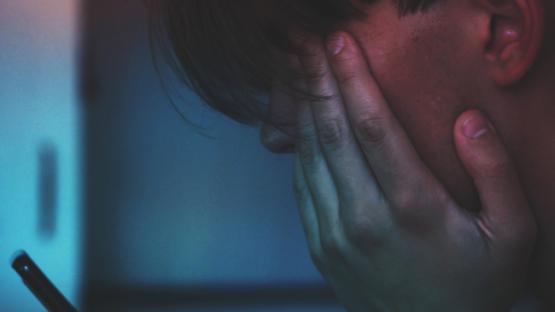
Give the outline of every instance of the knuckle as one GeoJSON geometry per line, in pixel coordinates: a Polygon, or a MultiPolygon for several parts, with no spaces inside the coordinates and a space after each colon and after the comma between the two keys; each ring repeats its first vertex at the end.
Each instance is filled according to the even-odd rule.
{"type": "Polygon", "coordinates": [[[336,235],[330,234],[325,235],[321,236],[321,241],[323,253],[325,254],[325,257],[331,261],[336,262],[341,259],[342,259],[343,255],[343,250],[342,245],[336,235]]]}
{"type": "Polygon", "coordinates": [[[381,236],[377,232],[370,221],[366,218],[361,217],[357,217],[350,220],[345,228],[346,234],[349,240],[356,246],[363,247],[362,249],[366,251],[371,247],[374,248],[379,244],[381,240],[381,236]]]}
{"type": "Polygon", "coordinates": [[[319,138],[321,143],[323,147],[334,150],[339,149],[343,145],[345,137],[345,130],[337,119],[333,118],[331,118],[321,121],[319,132],[320,132],[319,138]]]}
{"type": "Polygon", "coordinates": [[[386,132],[383,126],[383,118],[373,115],[367,115],[358,122],[356,126],[357,131],[359,134],[361,141],[374,145],[382,145],[385,139],[386,132]]]}
{"type": "Polygon", "coordinates": [[[317,157],[314,151],[311,147],[311,146],[304,144],[300,144],[297,150],[297,152],[302,163],[302,164],[308,168],[312,168],[315,163],[316,163],[317,159],[317,157]]]}
{"type": "Polygon", "coordinates": [[[311,62],[305,66],[305,79],[310,82],[317,82],[323,79],[327,72],[326,73],[326,68],[325,63],[318,61],[313,61],[311,62]]]}
{"type": "Polygon", "coordinates": [[[426,202],[426,201],[419,192],[411,191],[405,191],[397,194],[397,195],[393,202],[394,202],[397,224],[402,228],[413,233],[420,233],[422,234],[427,232],[433,228],[433,220],[437,219],[436,215],[438,206],[438,202],[437,198],[434,202],[426,202]]]}
{"type": "MultiPolygon", "coordinates": [[[[354,82],[359,78],[356,71],[344,66],[339,72],[338,75],[337,79],[339,84],[344,85],[348,85],[354,82]]],[[[351,60],[347,60],[347,62],[349,61],[351,60]]]]}
{"type": "Polygon", "coordinates": [[[299,155],[301,162],[306,165],[314,162],[316,158],[315,152],[313,146],[314,142],[317,138],[312,125],[308,124],[301,124],[298,129],[299,133],[299,140],[297,146],[297,151],[299,155]]]}
{"type": "Polygon", "coordinates": [[[301,140],[303,140],[303,143],[308,143],[316,137],[313,124],[310,122],[300,122],[298,125],[298,133],[300,137],[301,140]]]}
{"type": "Polygon", "coordinates": [[[393,199],[391,199],[392,204],[395,206],[396,210],[401,211],[405,214],[411,211],[413,211],[418,201],[418,196],[415,192],[407,190],[402,190],[397,192],[393,199]]]}

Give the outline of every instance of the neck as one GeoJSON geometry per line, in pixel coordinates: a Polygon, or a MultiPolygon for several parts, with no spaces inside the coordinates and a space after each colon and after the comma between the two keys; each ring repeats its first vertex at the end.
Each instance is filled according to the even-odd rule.
{"type": "Polygon", "coordinates": [[[511,151],[522,179],[523,186],[535,211],[538,215],[538,220],[550,220],[555,221],[555,91],[549,78],[544,80],[531,82],[532,86],[527,91],[515,96],[517,101],[507,113],[512,115],[505,118],[510,127],[506,127],[506,136],[502,135],[502,137],[508,138],[506,143],[511,151]]]}
{"type": "Polygon", "coordinates": [[[532,81],[526,87],[527,91],[509,95],[500,101],[498,108],[492,115],[501,116],[497,120],[499,124],[494,121],[495,125],[499,127],[501,136],[513,157],[520,175],[523,186],[539,227],[539,239],[536,246],[536,253],[532,267],[535,272],[542,272],[534,277],[534,284],[544,289],[551,289],[553,285],[545,285],[555,280],[555,269],[553,265],[555,261],[555,104],[555,88],[553,88],[552,79],[545,79],[546,76],[555,78],[555,74],[548,73],[546,65],[543,72],[535,77],[545,77],[542,80],[532,81]]]}

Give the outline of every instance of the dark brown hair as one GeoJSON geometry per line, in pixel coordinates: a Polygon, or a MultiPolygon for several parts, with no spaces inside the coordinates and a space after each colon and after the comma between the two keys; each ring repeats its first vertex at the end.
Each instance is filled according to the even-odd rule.
{"type": "MultiPolygon", "coordinates": [[[[288,32],[292,27],[317,36],[326,37],[341,23],[365,17],[365,13],[350,0],[151,0],[147,0],[151,39],[181,80],[195,91],[212,108],[243,124],[255,125],[259,121],[269,123],[265,105],[265,97],[269,92],[274,81],[280,81],[284,86],[288,83],[282,56],[288,53],[299,53],[291,42],[288,32]]],[[[427,8],[438,0],[387,0],[396,1],[401,15],[416,12],[427,8]]],[[[359,0],[365,5],[370,5],[377,0],[359,0]]]]}

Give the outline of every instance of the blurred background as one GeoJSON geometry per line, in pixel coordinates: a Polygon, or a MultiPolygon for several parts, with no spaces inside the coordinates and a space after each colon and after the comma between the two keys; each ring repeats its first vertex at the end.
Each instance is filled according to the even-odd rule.
{"type": "Polygon", "coordinates": [[[44,310],[10,267],[10,257],[19,249],[25,249],[63,293],[82,311],[341,311],[310,261],[291,186],[292,156],[270,154],[259,145],[258,130],[237,124],[211,111],[193,94],[172,80],[168,70],[160,63],[167,93],[155,68],[148,40],[145,8],[138,0],[0,0],[0,256],[0,303],[2,311],[39,311],[44,310]],[[185,122],[171,104],[168,92],[176,102],[178,109],[192,122],[206,128],[202,131],[185,122]]]}

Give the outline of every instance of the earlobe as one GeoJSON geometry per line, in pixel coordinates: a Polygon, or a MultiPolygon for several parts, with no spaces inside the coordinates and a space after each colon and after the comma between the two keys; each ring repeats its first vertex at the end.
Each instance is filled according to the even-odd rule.
{"type": "Polygon", "coordinates": [[[489,66],[489,73],[492,79],[500,86],[505,86],[513,84],[521,80],[537,60],[544,37],[544,28],[545,18],[542,0],[485,0],[488,4],[487,8],[491,14],[491,26],[489,40],[485,49],[485,56],[489,66]]]}

